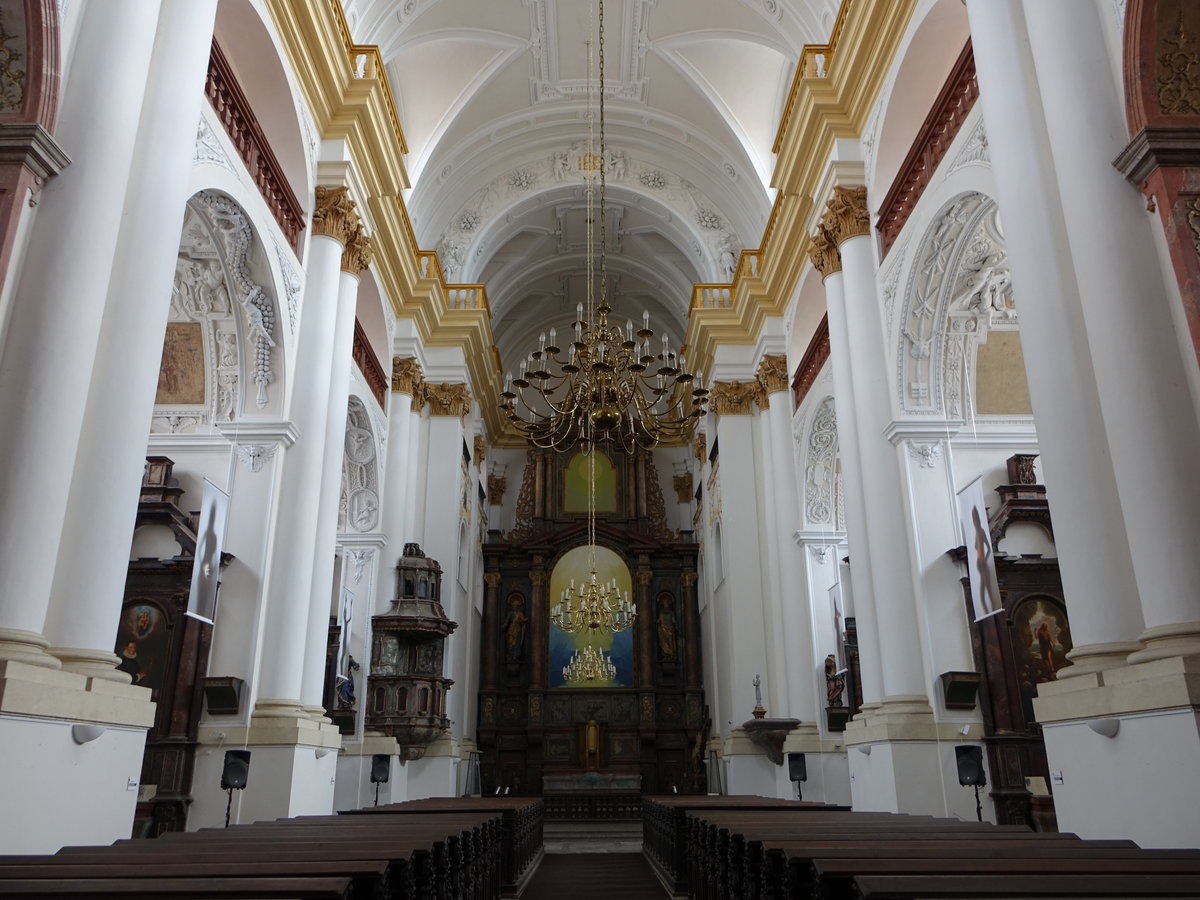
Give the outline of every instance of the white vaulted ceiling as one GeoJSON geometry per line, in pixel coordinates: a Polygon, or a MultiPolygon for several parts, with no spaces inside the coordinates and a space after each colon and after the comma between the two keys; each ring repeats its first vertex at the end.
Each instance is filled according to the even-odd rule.
{"type": "MultiPolygon", "coordinates": [[[[525,356],[537,334],[552,325],[567,328],[586,292],[587,201],[578,159],[588,148],[588,42],[595,32],[596,0],[342,0],[355,42],[380,45],[410,150],[407,161],[413,187],[407,200],[420,245],[438,250],[449,282],[487,284],[496,339],[505,367],[525,356]]],[[[693,282],[728,282],[727,266],[741,249],[758,245],[771,208],[772,143],[802,45],[827,41],[836,15],[838,0],[605,0],[607,191],[607,264],[617,321],[650,311],[655,328],[682,340],[693,282]]]]}

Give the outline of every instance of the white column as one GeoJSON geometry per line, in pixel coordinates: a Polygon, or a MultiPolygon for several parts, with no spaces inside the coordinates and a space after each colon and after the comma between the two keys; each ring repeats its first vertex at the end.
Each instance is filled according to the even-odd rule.
{"type": "MultiPolygon", "coordinates": [[[[1060,189],[1050,153],[1041,101],[1038,97],[1018,0],[967,0],[980,92],[999,204],[1004,216],[1014,291],[1021,313],[1021,337],[1049,500],[1053,511],[1060,570],[1071,613],[1074,665],[1059,672],[1059,679],[1123,663],[1143,628],[1131,553],[1087,335],[1088,312],[1071,268],[1071,246],[1062,212],[1060,189]]],[[[1087,97],[1107,88],[1111,77],[1106,73],[1102,84],[1089,85],[1087,97]]],[[[1124,368],[1123,353],[1105,360],[1105,365],[1124,368]]],[[[1140,289],[1124,301],[1141,308],[1140,289]]],[[[1083,141],[1076,137],[1076,150],[1084,153],[1083,141]]],[[[1153,397],[1142,397],[1137,403],[1151,403],[1153,397]]]]}
{"type": "MultiPolygon", "coordinates": [[[[394,566],[408,538],[411,498],[409,476],[414,464],[412,455],[412,437],[416,424],[413,412],[413,392],[418,388],[420,371],[413,359],[401,359],[393,366],[393,388],[389,401],[387,457],[383,467],[380,529],[388,538],[387,550],[389,567],[394,566]]],[[[385,578],[381,580],[374,608],[377,613],[385,611],[391,603],[393,585],[385,578]]]]}
{"type": "Polygon", "coordinates": [[[284,457],[278,524],[266,581],[267,619],[255,717],[305,718],[301,699],[313,573],[312,556],[316,538],[320,493],[316,488],[322,476],[333,351],[332,335],[336,326],[343,248],[358,222],[345,188],[318,188],[317,209],[308,251],[306,291],[300,323],[292,388],[293,421],[300,436],[284,457]]]}
{"type": "Polygon", "coordinates": [[[332,335],[332,363],[324,428],[321,436],[324,441],[322,470],[318,484],[319,502],[312,559],[312,579],[301,699],[311,715],[319,719],[324,717],[323,697],[327,638],[334,587],[333,582],[337,544],[338,510],[345,451],[350,372],[353,361],[353,342],[359,279],[370,258],[370,240],[359,230],[347,243],[342,259],[335,325],[332,335]]]}
{"type": "MultiPolygon", "coordinates": [[[[867,512],[862,476],[863,467],[860,450],[858,428],[854,411],[854,377],[850,364],[851,353],[846,318],[842,271],[839,260],[831,264],[837,268],[818,268],[824,275],[830,345],[830,360],[833,370],[839,449],[843,467],[843,488],[846,500],[847,537],[860,653],[860,671],[863,691],[862,704],[877,704],[884,696],[879,628],[875,607],[875,592],[870,560],[871,548],[867,531],[867,512]]],[[[837,255],[836,246],[829,245],[827,251],[837,255]]]]}
{"type": "Polygon", "coordinates": [[[764,489],[775,496],[775,521],[773,545],[778,556],[781,591],[782,632],[785,636],[787,650],[783,656],[787,681],[789,706],[781,712],[784,716],[798,718],[808,725],[816,722],[822,704],[817,701],[814,676],[815,666],[811,639],[805,640],[812,632],[812,618],[806,601],[805,576],[801,549],[797,548],[791,537],[801,524],[792,431],[792,396],[786,358],[779,356],[775,373],[763,370],[768,405],[762,414],[767,422],[770,445],[771,472],[764,489]]]}
{"type": "Polygon", "coordinates": [[[171,288],[188,191],[196,124],[199,118],[217,0],[167,4],[157,33],[151,81],[137,138],[136,154],[79,444],[44,634],[66,668],[125,682],[128,676],[113,669],[116,659],[112,651],[128,569],[128,549],[134,526],[145,459],[145,443],[155,396],[171,288]]]}
{"type": "MultiPolygon", "coordinates": [[[[840,241],[850,366],[854,369],[854,410],[857,420],[864,496],[871,498],[867,509],[875,608],[885,698],[921,704],[927,703],[928,680],[924,670],[917,619],[918,609],[912,571],[912,541],[904,508],[897,451],[883,433],[892,420],[889,385],[893,382],[888,366],[869,234],[847,233],[843,228],[840,241]]],[[[854,197],[863,205],[854,212],[865,218],[865,190],[854,197]]],[[[837,197],[848,198],[853,194],[837,187],[837,197]]]]}
{"type": "MultiPolygon", "coordinates": [[[[1144,197],[1110,164],[1128,142],[1123,100],[1113,83],[1099,6],[1092,0],[1061,0],[1052,4],[1026,2],[1024,6],[1071,254],[1080,297],[1086,298],[1085,328],[1101,406],[1147,632],[1141,636],[1147,647],[1132,658],[1139,661],[1200,651],[1200,556],[1194,549],[1196,512],[1200,507],[1200,480],[1195,471],[1200,455],[1200,431],[1190,399],[1184,361],[1180,356],[1168,297],[1150,228],[1159,227],[1146,211],[1144,197]]],[[[1074,595],[1068,594],[1075,631],[1074,595]]]]}
{"type": "Polygon", "coordinates": [[[73,77],[65,85],[56,140],[74,161],[42,190],[21,278],[14,294],[0,357],[0,418],[5,433],[0,448],[0,492],[6,512],[0,520],[0,658],[15,658],[57,668],[60,662],[43,652],[48,642],[42,637],[85,410],[125,200],[162,0],[116,0],[103,4],[88,4],[82,11],[72,58],[73,77]]]}

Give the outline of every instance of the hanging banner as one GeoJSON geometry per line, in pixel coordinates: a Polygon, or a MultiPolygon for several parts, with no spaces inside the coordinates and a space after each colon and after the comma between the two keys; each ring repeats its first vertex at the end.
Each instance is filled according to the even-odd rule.
{"type": "Polygon", "coordinates": [[[958,493],[958,508],[962,525],[974,617],[976,621],[999,612],[1002,607],[999,587],[994,564],[994,549],[992,544],[981,476],[958,493]]]}
{"type": "Polygon", "coordinates": [[[187,611],[187,615],[212,624],[215,618],[221,561],[229,500],[229,495],[205,478],[203,489],[195,557],[187,611]]]}

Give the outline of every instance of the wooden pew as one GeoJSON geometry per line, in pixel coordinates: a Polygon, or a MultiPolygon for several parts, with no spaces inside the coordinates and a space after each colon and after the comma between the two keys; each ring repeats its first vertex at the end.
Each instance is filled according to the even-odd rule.
{"type": "Polygon", "coordinates": [[[146,878],[138,877],[71,879],[0,879],[0,898],[53,898],[70,897],[79,900],[124,900],[131,897],[160,898],[178,898],[182,900],[301,900],[349,900],[352,895],[351,879],[347,877],[306,878],[268,877],[230,878],[193,876],[174,878],[146,878]]]}
{"type": "Polygon", "coordinates": [[[983,898],[1004,898],[1010,900],[1021,898],[1146,898],[1160,897],[1200,898],[1200,888],[1195,877],[1190,875],[1148,874],[1130,875],[1022,874],[1018,875],[881,875],[855,877],[856,895],[861,900],[925,900],[983,898]]]}

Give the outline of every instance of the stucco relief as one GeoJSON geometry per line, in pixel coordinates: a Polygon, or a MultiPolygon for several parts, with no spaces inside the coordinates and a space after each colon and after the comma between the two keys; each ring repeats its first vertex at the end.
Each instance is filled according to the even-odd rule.
{"type": "Polygon", "coordinates": [[[920,241],[895,329],[897,336],[897,386],[903,413],[940,414],[953,419],[967,418],[974,413],[969,387],[974,368],[976,348],[991,329],[1016,329],[1017,321],[1006,249],[995,202],[981,193],[969,192],[954,198],[943,209],[920,241]]]}
{"type": "Polygon", "coordinates": [[[338,527],[339,532],[369,532],[377,527],[379,516],[379,502],[377,472],[378,453],[370,417],[361,400],[351,396],[347,414],[338,527]]]}
{"type": "Polygon", "coordinates": [[[21,3],[0,3],[0,113],[21,112],[25,97],[27,56],[24,7],[21,3]]]}
{"type": "Polygon", "coordinates": [[[833,397],[828,397],[820,404],[813,418],[806,443],[805,478],[805,517],[810,524],[834,524],[836,459],[838,443],[835,407],[833,397]]]}

